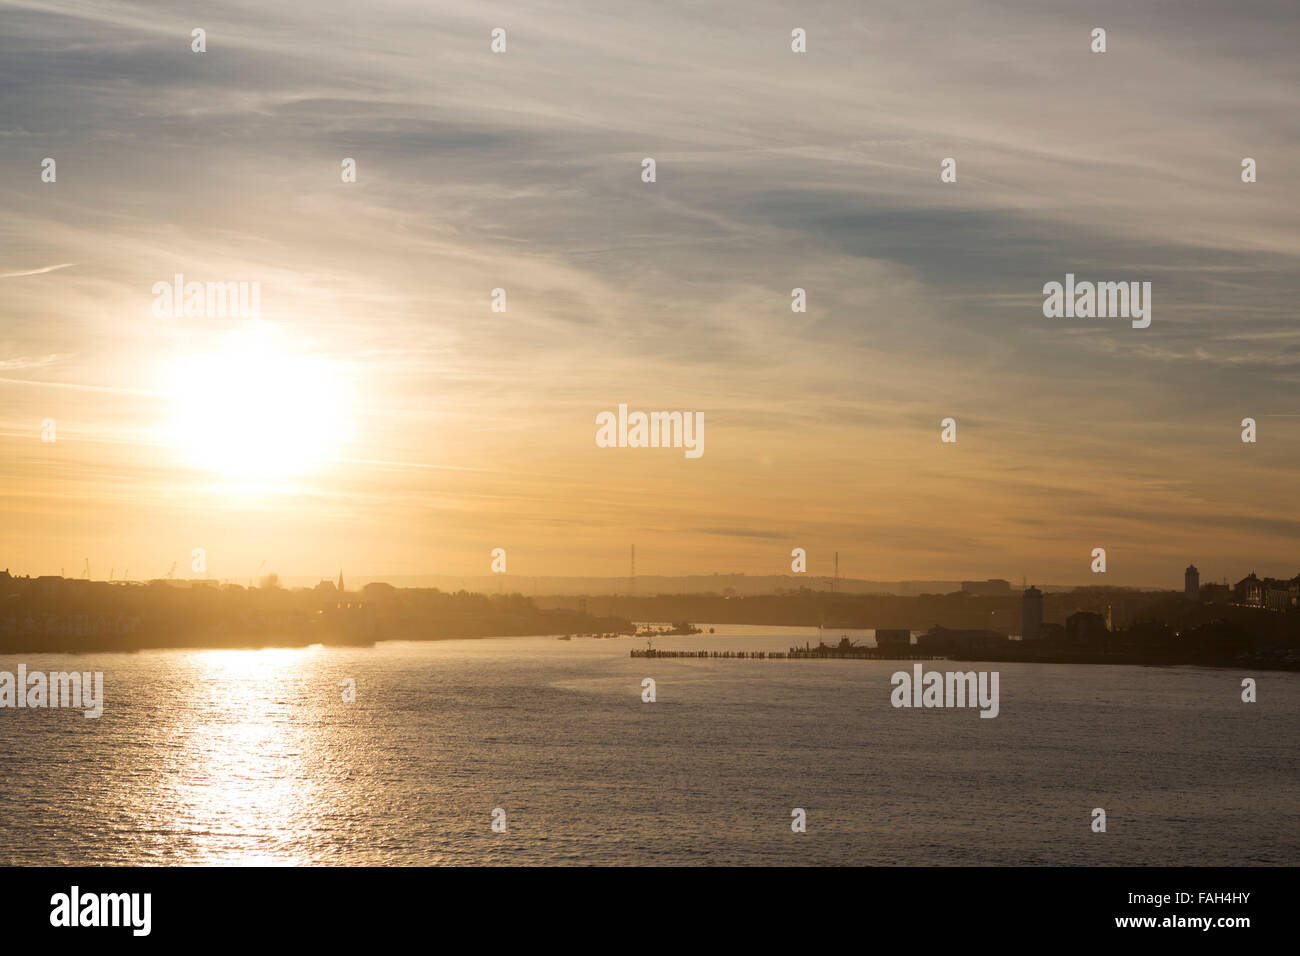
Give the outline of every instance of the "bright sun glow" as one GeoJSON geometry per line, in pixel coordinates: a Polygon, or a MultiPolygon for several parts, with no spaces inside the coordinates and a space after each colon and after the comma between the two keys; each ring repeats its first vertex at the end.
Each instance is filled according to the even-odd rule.
{"type": "Polygon", "coordinates": [[[167,369],[167,390],[173,401],[169,442],[185,450],[194,465],[234,479],[256,482],[310,473],[336,453],[347,432],[348,405],[344,379],[330,362],[317,358],[292,355],[276,345],[272,336],[264,331],[233,331],[221,346],[211,352],[173,361],[167,369]]]}

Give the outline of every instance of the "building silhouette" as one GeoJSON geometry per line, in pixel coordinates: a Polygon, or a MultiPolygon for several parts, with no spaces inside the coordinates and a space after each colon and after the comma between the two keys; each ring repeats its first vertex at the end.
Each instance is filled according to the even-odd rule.
{"type": "Polygon", "coordinates": [[[1030,641],[1042,639],[1043,594],[1036,586],[1031,586],[1023,592],[1022,601],[1022,621],[1021,634],[1022,640],[1030,641]]]}
{"type": "Polygon", "coordinates": [[[917,637],[917,649],[922,652],[938,654],[966,654],[979,653],[1004,649],[1008,640],[1007,635],[994,631],[982,629],[949,628],[937,625],[917,637]]]}
{"type": "Polygon", "coordinates": [[[910,648],[911,642],[910,629],[887,629],[879,628],[874,630],[877,648],[884,649],[897,650],[910,648]]]}
{"type": "Polygon", "coordinates": [[[1189,565],[1185,571],[1185,582],[1184,593],[1187,600],[1195,602],[1199,601],[1199,573],[1195,565],[1189,565]]]}
{"type": "Polygon", "coordinates": [[[1256,606],[1262,606],[1264,602],[1264,584],[1257,576],[1255,572],[1251,572],[1247,577],[1237,582],[1233,587],[1234,598],[1240,603],[1256,606]]]}
{"type": "Polygon", "coordinates": [[[1105,644],[1110,633],[1104,617],[1096,612],[1079,611],[1066,618],[1065,637],[1068,644],[1074,646],[1097,646],[1105,644]]]}

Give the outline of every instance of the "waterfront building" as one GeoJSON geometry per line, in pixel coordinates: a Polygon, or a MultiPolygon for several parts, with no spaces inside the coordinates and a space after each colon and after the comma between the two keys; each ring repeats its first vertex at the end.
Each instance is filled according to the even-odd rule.
{"type": "Polygon", "coordinates": [[[1029,641],[1039,640],[1042,636],[1043,604],[1043,594],[1036,586],[1031,586],[1022,593],[1022,615],[1021,634],[1022,640],[1029,641]]]}

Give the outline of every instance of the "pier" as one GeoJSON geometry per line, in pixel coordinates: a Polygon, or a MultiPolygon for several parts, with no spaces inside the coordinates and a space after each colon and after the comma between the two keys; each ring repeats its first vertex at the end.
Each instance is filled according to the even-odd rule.
{"type": "Polygon", "coordinates": [[[788,652],[772,651],[732,651],[632,649],[630,653],[631,658],[672,659],[785,660],[900,660],[923,661],[948,659],[943,656],[924,652],[858,647],[843,651],[836,648],[823,646],[818,648],[791,648],[788,652]]]}

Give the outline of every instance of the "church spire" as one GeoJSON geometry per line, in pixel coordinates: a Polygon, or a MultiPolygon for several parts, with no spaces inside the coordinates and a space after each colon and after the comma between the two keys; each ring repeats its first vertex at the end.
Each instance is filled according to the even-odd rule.
{"type": "Polygon", "coordinates": [[[337,585],[337,589],[340,593],[344,591],[344,581],[342,572],[340,569],[337,585]]]}

